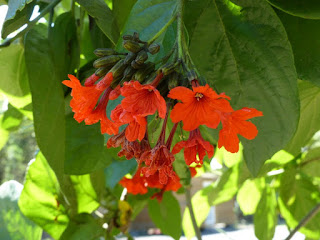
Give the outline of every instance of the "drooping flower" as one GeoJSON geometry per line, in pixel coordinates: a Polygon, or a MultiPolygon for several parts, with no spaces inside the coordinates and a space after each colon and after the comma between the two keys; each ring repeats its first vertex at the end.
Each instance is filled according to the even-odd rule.
{"type": "Polygon", "coordinates": [[[137,81],[129,81],[131,82],[124,83],[124,85],[121,89],[121,95],[125,97],[121,103],[122,108],[136,116],[144,116],[153,115],[157,110],[160,118],[164,118],[166,111],[166,104],[164,99],[156,88],[150,84],[144,85],[141,84],[137,81]]]}
{"type": "Polygon", "coordinates": [[[176,104],[171,112],[171,118],[174,123],[181,121],[183,122],[183,129],[187,131],[191,131],[197,128],[201,125],[205,125],[211,128],[216,128],[220,121],[220,117],[219,112],[232,112],[233,110],[229,103],[226,99],[231,99],[224,94],[218,94],[206,84],[205,86],[193,86],[193,91],[185,87],[176,87],[169,91],[168,97],[174,99],[181,100],[181,103],[176,104]]]}
{"type": "Polygon", "coordinates": [[[101,78],[95,74],[92,74],[92,75],[88,77],[85,81],[84,85],[87,87],[92,86],[101,78]]]}
{"type": "Polygon", "coordinates": [[[159,203],[160,202],[162,201],[163,195],[165,191],[175,191],[179,190],[182,186],[180,182],[180,179],[176,173],[174,172],[172,177],[169,178],[167,184],[163,185],[160,191],[156,193],[151,196],[151,199],[157,199],[159,203]]]}
{"type": "Polygon", "coordinates": [[[132,114],[133,113],[127,111],[122,108],[122,105],[118,105],[111,113],[111,118],[117,125],[121,125],[128,124],[126,128],[125,135],[128,141],[134,141],[138,139],[140,142],[144,137],[146,132],[147,124],[146,118],[141,116],[136,116],[132,114]]]}
{"type": "Polygon", "coordinates": [[[121,179],[119,183],[124,187],[127,188],[127,191],[135,195],[138,194],[144,194],[148,192],[148,190],[146,180],[143,176],[141,172],[141,168],[138,168],[138,169],[135,175],[130,179],[125,177],[121,179]]]}
{"type": "Polygon", "coordinates": [[[120,85],[116,85],[118,86],[114,88],[111,92],[109,96],[109,100],[113,100],[117,99],[120,95],[121,94],[120,89],[121,89],[120,85]]]}
{"type": "Polygon", "coordinates": [[[119,158],[120,157],[125,156],[128,160],[134,158],[132,157],[139,158],[141,154],[141,148],[140,144],[136,141],[131,141],[133,142],[128,141],[125,136],[125,130],[122,131],[122,132],[109,138],[108,142],[107,143],[107,148],[113,147],[114,148],[120,147],[121,145],[121,149],[118,153],[119,158]]]}
{"type": "Polygon", "coordinates": [[[213,158],[214,148],[210,143],[210,142],[206,141],[202,138],[201,134],[198,128],[194,130],[190,132],[189,139],[186,141],[182,141],[177,143],[173,148],[172,152],[173,154],[177,154],[179,152],[184,148],[184,155],[185,161],[187,165],[192,165],[190,164],[194,163],[202,165],[203,163],[203,159],[207,152],[208,157],[213,158]]]}
{"type": "Polygon", "coordinates": [[[218,146],[220,149],[223,145],[226,150],[233,153],[238,152],[239,148],[239,139],[237,135],[239,134],[246,138],[250,140],[254,139],[258,135],[258,131],[256,127],[253,123],[246,121],[247,120],[256,117],[263,116],[263,113],[253,108],[242,108],[242,109],[235,111],[231,113],[225,113],[221,114],[221,120],[223,128],[220,130],[219,135],[218,146]]]}

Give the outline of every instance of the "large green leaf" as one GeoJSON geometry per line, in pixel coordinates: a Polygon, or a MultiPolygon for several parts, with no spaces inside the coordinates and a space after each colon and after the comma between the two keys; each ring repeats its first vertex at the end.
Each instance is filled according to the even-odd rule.
{"type": "MultiPolygon", "coordinates": [[[[151,39],[173,16],[175,10],[177,2],[173,0],[138,0],[135,4],[132,9],[125,25],[122,32],[124,34],[132,34],[135,32],[139,32],[141,40],[147,41],[151,39]]],[[[169,48],[165,50],[165,45],[170,45],[171,49],[175,39],[173,29],[169,27],[162,35],[157,38],[156,43],[161,45],[160,52],[153,58],[158,58],[163,55],[170,50],[169,48]]],[[[117,45],[117,49],[121,48],[122,41],[120,40],[117,45]]]]}
{"type": "Polygon", "coordinates": [[[305,147],[316,131],[320,130],[320,111],[319,107],[320,101],[320,88],[316,86],[309,82],[299,81],[300,106],[301,111],[300,115],[300,119],[299,123],[298,128],[294,136],[286,148],[286,150],[294,155],[296,155],[300,153],[302,147],[305,147]]]}
{"type": "Polygon", "coordinates": [[[0,51],[0,70],[1,74],[0,85],[0,91],[4,93],[7,97],[10,103],[16,107],[21,108],[27,105],[31,102],[31,98],[28,81],[28,77],[26,73],[26,67],[24,53],[24,49],[22,45],[13,43],[9,47],[1,48],[0,51]]]}
{"type": "Polygon", "coordinates": [[[37,154],[36,160],[32,160],[29,165],[23,190],[18,203],[22,213],[40,226],[55,239],[58,239],[66,228],[68,224],[69,220],[64,203],[65,200],[61,193],[59,184],[56,176],[48,164],[41,152],[37,154]]]}
{"type": "Polygon", "coordinates": [[[320,20],[315,20],[305,19],[293,16],[285,13],[281,11],[276,11],[279,17],[283,24],[288,35],[289,40],[292,46],[296,66],[299,79],[310,81],[319,86],[320,86],[320,81],[319,77],[320,71],[319,67],[320,63],[320,42],[317,40],[320,38],[320,34],[318,30],[320,27],[320,20]]]}
{"type": "Polygon", "coordinates": [[[129,15],[132,8],[137,1],[138,0],[116,0],[114,1],[113,2],[113,10],[112,8],[115,17],[117,21],[118,26],[121,33],[121,31],[129,15]]]}
{"type": "Polygon", "coordinates": [[[119,32],[116,21],[111,10],[103,0],[94,0],[90,1],[84,0],[77,0],[77,1],[88,13],[88,14],[94,18],[97,24],[107,37],[115,44],[117,43],[119,36],[119,32]]]}
{"type": "Polygon", "coordinates": [[[201,12],[195,11],[198,15],[191,14],[185,17],[197,24],[186,25],[193,29],[187,29],[193,33],[190,39],[190,52],[195,64],[210,85],[232,97],[231,102],[235,109],[246,107],[253,107],[263,112],[264,116],[252,120],[259,130],[258,136],[252,141],[241,138],[244,148],[244,157],[251,172],[256,175],[265,160],[269,159],[274,153],[284,147],[291,138],[295,131],[298,123],[299,111],[297,84],[297,78],[291,48],[285,31],[280,21],[270,5],[264,1],[248,0],[238,0],[232,2],[228,0],[207,0],[201,12]]]}
{"type": "Polygon", "coordinates": [[[60,81],[66,79],[68,74],[73,74],[78,67],[80,58],[80,51],[78,41],[77,32],[77,28],[75,22],[74,16],[71,12],[67,12],[58,16],[54,23],[54,27],[50,28],[49,35],[49,41],[52,51],[53,61],[55,65],[57,76],[60,81]]]}
{"type": "Polygon", "coordinates": [[[40,240],[42,235],[42,229],[36,225],[24,216],[20,211],[18,205],[18,200],[20,196],[23,186],[19,183],[13,180],[1,184],[0,189],[0,239],[7,240],[17,240],[21,239],[28,240],[40,240]]]}
{"type": "Polygon", "coordinates": [[[163,198],[161,202],[159,202],[155,199],[149,200],[148,205],[148,209],[150,217],[157,227],[159,227],[163,233],[169,235],[175,239],[179,239],[181,235],[181,222],[180,207],[178,202],[171,192],[164,192],[163,198]]]}
{"type": "Polygon", "coordinates": [[[28,23],[30,17],[31,17],[36,1],[30,0],[10,0],[8,3],[8,11],[5,18],[5,21],[2,28],[1,35],[2,33],[2,38],[6,38],[8,35],[21,27],[25,24],[28,23]]]}
{"type": "Polygon", "coordinates": [[[62,177],[64,164],[65,142],[64,96],[61,81],[57,72],[54,67],[54,63],[50,53],[51,51],[49,42],[46,36],[47,28],[42,25],[38,25],[28,32],[25,39],[25,54],[29,79],[30,87],[32,94],[33,113],[36,137],[38,145],[52,168],[59,178],[62,177]]]}
{"type": "MultiPolygon", "coordinates": [[[[298,224],[320,201],[320,194],[318,186],[313,185],[311,181],[303,175],[298,173],[295,169],[287,169],[281,177],[280,185],[279,204],[280,211],[286,222],[291,229],[295,228],[298,224]]],[[[303,233],[308,237],[314,239],[320,239],[320,213],[318,213],[303,227],[299,231],[303,233]]]]}
{"type": "Polygon", "coordinates": [[[274,6],[282,10],[283,11],[298,17],[313,19],[320,19],[320,2],[316,0],[302,0],[304,1],[298,0],[266,0],[274,6]]]}
{"type": "Polygon", "coordinates": [[[69,223],[68,227],[62,235],[60,239],[61,240],[100,240],[103,235],[105,230],[102,227],[91,215],[87,214],[82,214],[75,216],[69,223]]]}
{"type": "Polygon", "coordinates": [[[275,190],[268,186],[264,190],[259,203],[257,207],[257,211],[255,212],[254,219],[255,234],[258,239],[261,240],[272,240],[274,235],[276,224],[277,226],[277,204],[275,190]]]}
{"type": "Polygon", "coordinates": [[[64,170],[66,174],[74,174],[76,175],[89,173],[97,170],[102,168],[111,163],[112,157],[110,153],[114,149],[107,149],[104,145],[104,138],[100,131],[100,125],[98,124],[87,126],[84,123],[80,124],[73,119],[72,115],[68,115],[66,118],[66,134],[65,157],[64,170]]]}

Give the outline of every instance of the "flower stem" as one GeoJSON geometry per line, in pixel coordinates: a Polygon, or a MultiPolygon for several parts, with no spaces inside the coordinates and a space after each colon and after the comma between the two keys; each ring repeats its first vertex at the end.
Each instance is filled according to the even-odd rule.
{"type": "Polygon", "coordinates": [[[184,32],[183,23],[183,10],[184,0],[178,0],[177,13],[177,36],[178,42],[177,40],[178,50],[178,57],[182,59],[183,59],[183,45],[184,47],[183,40],[183,30],[184,32]]]}
{"type": "Polygon", "coordinates": [[[0,48],[3,47],[9,46],[14,40],[20,37],[33,27],[40,19],[54,8],[61,0],[53,0],[48,6],[44,8],[42,12],[40,13],[38,17],[37,17],[33,20],[29,22],[26,28],[18,33],[13,37],[5,40],[0,46],[0,48]]]}
{"type": "Polygon", "coordinates": [[[197,225],[194,212],[193,209],[191,199],[190,187],[186,187],[185,190],[186,204],[189,210],[190,215],[193,227],[196,234],[196,236],[198,240],[202,240],[201,235],[201,233],[199,227],[197,225]]]}
{"type": "Polygon", "coordinates": [[[320,210],[320,203],[319,203],[301,220],[294,230],[291,231],[289,235],[285,240],[290,240],[293,236],[299,229],[307,224],[320,210]]]}
{"type": "Polygon", "coordinates": [[[147,42],[148,45],[152,44],[166,29],[171,25],[176,18],[176,16],[172,16],[172,17],[158,32],[149,40],[147,42]]]}

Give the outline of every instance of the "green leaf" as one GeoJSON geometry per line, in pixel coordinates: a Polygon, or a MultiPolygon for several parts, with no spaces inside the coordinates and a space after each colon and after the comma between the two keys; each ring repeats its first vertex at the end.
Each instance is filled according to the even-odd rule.
{"type": "Polygon", "coordinates": [[[121,31],[129,15],[132,8],[137,1],[138,0],[116,0],[114,1],[113,2],[113,10],[112,8],[115,17],[117,21],[118,26],[121,33],[121,31]]]}
{"type": "Polygon", "coordinates": [[[157,227],[159,227],[163,233],[169,235],[175,239],[179,239],[181,235],[181,222],[180,207],[178,202],[171,192],[165,192],[162,201],[159,203],[156,199],[151,200],[151,198],[148,203],[148,209],[150,217],[157,227]]]}
{"type": "Polygon", "coordinates": [[[304,18],[315,19],[320,19],[320,5],[319,1],[315,0],[306,0],[302,1],[298,0],[289,0],[291,1],[285,0],[267,0],[269,3],[283,11],[292,15],[304,18]]]}
{"type": "Polygon", "coordinates": [[[105,176],[105,182],[107,187],[113,190],[116,185],[121,179],[124,176],[128,173],[135,169],[137,167],[137,163],[135,159],[127,160],[120,161],[115,157],[112,163],[104,170],[105,176]]]}
{"type": "MultiPolygon", "coordinates": [[[[291,229],[295,228],[298,224],[320,201],[320,194],[318,186],[313,185],[311,181],[303,175],[298,173],[295,169],[289,169],[282,174],[280,181],[280,192],[278,201],[281,214],[284,218],[286,222],[291,229]]],[[[308,237],[314,239],[319,239],[320,235],[320,213],[318,213],[303,227],[299,231],[304,234],[308,237]]]]}
{"type": "Polygon", "coordinates": [[[31,102],[31,98],[28,81],[28,77],[26,73],[26,67],[24,53],[24,49],[22,45],[13,43],[10,46],[0,49],[0,70],[1,74],[0,85],[0,91],[4,93],[8,99],[11,104],[17,108],[21,108],[27,105],[31,102]]]}
{"type": "Polygon", "coordinates": [[[0,121],[1,121],[0,126],[5,130],[9,131],[13,131],[18,129],[21,123],[23,116],[23,114],[10,104],[9,104],[6,112],[4,112],[3,116],[0,121]]]}
{"type": "MultiPolygon", "coordinates": [[[[192,204],[195,215],[196,223],[199,228],[206,219],[209,213],[211,206],[209,203],[208,198],[212,190],[213,189],[209,187],[199,190],[192,198],[192,204]]],[[[185,209],[182,222],[183,231],[187,239],[190,239],[195,236],[195,233],[191,219],[189,210],[190,209],[186,208],[185,209]]]]}
{"type": "Polygon", "coordinates": [[[30,0],[10,0],[8,4],[8,9],[2,29],[1,34],[3,39],[7,37],[8,35],[21,27],[28,22],[32,14],[36,1],[30,0]]]}
{"type": "Polygon", "coordinates": [[[297,71],[299,79],[310,81],[320,87],[320,81],[319,77],[320,71],[319,67],[320,61],[320,42],[317,40],[320,38],[320,34],[318,30],[320,27],[320,20],[313,20],[296,17],[287,14],[281,11],[276,11],[286,30],[293,52],[295,60],[295,64],[297,71]]]}
{"type": "Polygon", "coordinates": [[[57,72],[54,67],[54,63],[50,53],[51,51],[49,42],[46,36],[47,28],[43,25],[37,25],[26,34],[25,41],[25,55],[29,80],[30,87],[32,94],[33,113],[36,137],[38,145],[52,168],[59,179],[63,174],[65,147],[65,128],[64,109],[65,105],[62,85],[57,72]]]}
{"type": "Polygon", "coordinates": [[[98,26],[111,41],[115,45],[119,38],[119,31],[115,20],[112,12],[105,2],[102,0],[94,0],[90,1],[84,0],[77,0],[77,1],[88,13],[88,14],[94,18],[98,26]]]}
{"type": "Polygon", "coordinates": [[[299,112],[297,85],[297,78],[290,44],[287,39],[286,33],[280,21],[270,5],[264,1],[248,0],[240,0],[232,2],[228,0],[207,0],[201,12],[196,15],[191,14],[184,17],[196,23],[193,29],[187,29],[192,33],[190,40],[190,53],[197,68],[211,86],[216,88],[220,92],[224,92],[232,98],[231,102],[235,109],[246,107],[253,107],[263,112],[264,116],[252,120],[259,130],[258,136],[253,140],[241,139],[244,149],[244,157],[248,167],[253,175],[257,174],[264,161],[268,159],[277,151],[283,148],[291,138],[297,127],[299,112]]]}
{"type": "MultiPolygon", "coordinates": [[[[97,48],[112,48],[113,46],[113,44],[106,36],[101,30],[98,26],[95,19],[89,16],[89,28],[91,40],[93,46],[93,50],[97,48]]],[[[94,58],[96,59],[97,58],[94,54],[94,58]]],[[[92,65],[91,63],[91,67],[92,69],[92,65]]]]}
{"type": "Polygon", "coordinates": [[[66,209],[62,203],[64,202],[64,198],[61,194],[60,187],[55,174],[49,166],[41,152],[37,154],[36,160],[32,160],[29,165],[23,190],[18,203],[22,213],[40,226],[55,239],[58,239],[67,227],[69,220],[66,209]]]}
{"type": "Polygon", "coordinates": [[[264,190],[256,212],[254,216],[254,221],[255,233],[256,237],[260,240],[272,240],[275,232],[275,228],[277,224],[277,206],[276,195],[274,189],[268,187],[264,189],[264,190]]]}
{"type": "Polygon", "coordinates": [[[2,128],[1,124],[2,118],[4,116],[0,116],[0,137],[1,135],[0,142],[0,150],[5,146],[8,140],[9,136],[9,131],[2,128]]]}
{"type": "MultiPolygon", "coordinates": [[[[142,40],[146,41],[150,40],[153,36],[157,34],[162,27],[171,19],[174,13],[176,6],[176,1],[172,0],[138,0],[135,4],[132,9],[125,25],[122,32],[124,34],[133,34],[134,32],[138,32],[142,40]]],[[[167,52],[164,47],[169,41],[170,48],[174,44],[175,36],[172,32],[172,28],[168,28],[155,42],[161,45],[160,52],[154,58],[159,58],[160,56],[164,56],[165,52],[167,52]],[[168,35],[166,34],[168,31],[168,35]]],[[[121,38],[117,45],[117,49],[121,48],[122,40],[121,42],[121,38]]]]}
{"type": "Polygon", "coordinates": [[[4,240],[14,240],[18,239],[31,240],[40,240],[42,235],[42,229],[38,226],[25,217],[20,211],[18,205],[18,200],[20,196],[23,186],[19,183],[13,180],[1,184],[0,189],[0,238],[4,240]]]}
{"type": "Polygon", "coordinates": [[[231,153],[226,150],[225,149],[224,147],[220,148],[221,149],[217,148],[215,149],[215,153],[214,157],[222,164],[222,163],[226,165],[229,168],[239,163],[243,158],[242,150],[242,146],[240,145],[239,151],[236,153],[231,153]]]}
{"type": "Polygon", "coordinates": [[[320,111],[319,107],[320,101],[320,88],[316,86],[309,82],[299,81],[300,107],[301,110],[299,123],[298,128],[294,136],[286,148],[286,151],[290,152],[291,154],[296,155],[300,153],[302,147],[306,146],[308,142],[314,134],[314,133],[320,129],[320,111]]]}
{"type": "Polygon", "coordinates": [[[94,188],[91,182],[90,176],[88,173],[87,175],[75,176],[70,176],[77,197],[78,213],[91,213],[99,207],[99,200],[94,188]]]}
{"type": "Polygon", "coordinates": [[[68,226],[64,233],[62,235],[60,239],[61,240],[89,240],[87,239],[94,240],[100,240],[103,235],[105,230],[99,224],[91,215],[87,214],[81,214],[76,216],[70,221],[68,226]]]}
{"type": "Polygon", "coordinates": [[[66,136],[65,155],[64,170],[66,174],[72,174],[76,175],[90,173],[99,169],[103,168],[109,164],[113,158],[109,153],[114,149],[107,149],[104,145],[104,138],[100,131],[100,125],[98,124],[87,126],[84,123],[80,124],[73,119],[72,115],[66,116],[66,136]]]}
{"type": "Polygon", "coordinates": [[[78,67],[80,58],[80,52],[78,40],[77,35],[77,28],[75,22],[74,16],[71,12],[67,12],[58,16],[54,23],[53,27],[49,29],[49,41],[52,52],[53,60],[57,74],[58,80],[59,78],[61,83],[63,79],[66,79],[68,74],[73,74],[78,67]]]}
{"type": "Polygon", "coordinates": [[[264,187],[265,183],[263,178],[257,178],[255,179],[249,179],[245,181],[239,190],[237,196],[237,201],[240,207],[240,208],[244,215],[250,215],[255,213],[263,192],[264,187]]]}

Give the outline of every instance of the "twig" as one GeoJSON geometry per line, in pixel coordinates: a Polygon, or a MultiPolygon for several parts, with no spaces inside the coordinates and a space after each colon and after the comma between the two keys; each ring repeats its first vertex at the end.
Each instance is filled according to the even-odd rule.
{"type": "Polygon", "coordinates": [[[190,215],[193,227],[196,234],[196,236],[198,240],[202,240],[201,235],[201,233],[199,227],[197,225],[194,212],[193,209],[191,199],[190,187],[186,187],[185,193],[186,199],[186,204],[189,210],[190,215]]]}
{"type": "Polygon", "coordinates": [[[290,240],[293,236],[299,229],[307,224],[320,210],[320,203],[318,204],[303,218],[295,228],[291,231],[289,235],[285,240],[290,240]]]}

